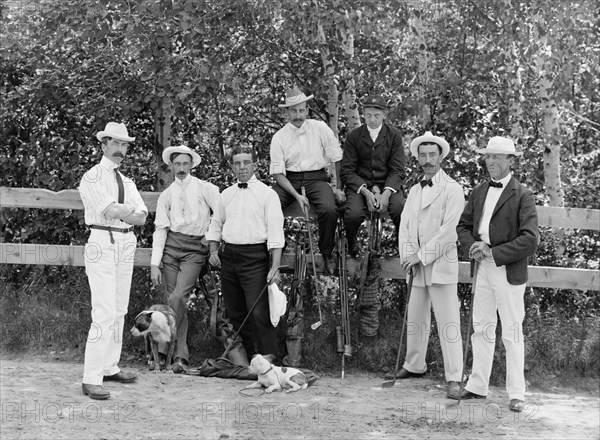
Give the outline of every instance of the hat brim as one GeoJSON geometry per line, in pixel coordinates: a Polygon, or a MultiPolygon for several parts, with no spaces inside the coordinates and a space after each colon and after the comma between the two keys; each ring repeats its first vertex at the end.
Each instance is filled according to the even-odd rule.
{"type": "Polygon", "coordinates": [[[504,154],[509,155],[520,156],[524,153],[521,152],[515,151],[508,151],[499,149],[489,148],[485,148],[483,149],[477,149],[476,152],[480,154],[504,154]]]}
{"type": "Polygon", "coordinates": [[[410,149],[411,153],[414,157],[418,157],[418,148],[421,144],[428,143],[433,143],[440,146],[442,148],[442,152],[441,156],[443,160],[450,152],[450,147],[447,141],[440,137],[426,134],[418,137],[413,140],[410,145],[410,149]]]}
{"type": "Polygon", "coordinates": [[[122,141],[131,142],[135,141],[135,137],[131,137],[123,136],[113,133],[104,131],[99,131],[96,136],[99,141],[101,141],[105,137],[109,137],[115,139],[121,140],[122,141]]]}
{"type": "Polygon", "coordinates": [[[168,165],[172,164],[170,159],[173,153],[177,153],[190,155],[192,158],[192,169],[201,163],[201,157],[197,153],[190,149],[184,149],[178,146],[174,146],[172,147],[168,147],[163,150],[162,157],[163,162],[168,165]]]}
{"type": "Polygon", "coordinates": [[[309,95],[302,99],[297,102],[291,103],[279,104],[278,107],[281,108],[286,108],[301,104],[302,103],[307,102],[313,99],[314,97],[314,95],[309,95]]]}

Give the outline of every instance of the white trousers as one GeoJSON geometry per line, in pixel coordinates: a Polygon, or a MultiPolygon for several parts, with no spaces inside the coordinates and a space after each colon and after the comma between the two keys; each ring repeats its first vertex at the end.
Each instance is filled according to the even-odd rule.
{"type": "Polygon", "coordinates": [[[444,363],[445,377],[446,381],[460,381],[462,376],[463,357],[462,340],[460,328],[460,306],[457,294],[457,284],[435,284],[431,286],[421,287],[413,286],[408,307],[407,342],[407,351],[403,368],[410,372],[417,373],[423,373],[427,370],[426,355],[431,327],[431,306],[434,310],[444,363]]]}
{"type": "Polygon", "coordinates": [[[85,266],[91,291],[92,319],[85,350],[83,384],[101,385],[103,381],[103,376],[116,374],[120,371],[118,364],[121,354],[124,319],[128,306],[133,268],[133,264],[137,242],[134,233],[128,233],[112,232],[115,243],[111,245],[109,231],[92,229],[85,247],[85,266]]]}
{"type": "Polygon", "coordinates": [[[517,285],[508,284],[505,266],[497,267],[494,262],[480,262],[476,282],[476,289],[473,307],[473,333],[472,337],[473,359],[472,373],[465,388],[469,391],[481,395],[487,396],[494,355],[497,320],[497,314],[501,318],[502,338],[506,354],[506,388],[509,398],[524,400],[525,387],[524,368],[524,344],[522,324],[525,315],[524,300],[525,284],[517,285]]]}

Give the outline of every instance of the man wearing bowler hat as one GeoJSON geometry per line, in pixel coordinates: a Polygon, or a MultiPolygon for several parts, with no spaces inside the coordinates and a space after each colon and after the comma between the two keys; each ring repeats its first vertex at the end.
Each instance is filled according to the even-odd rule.
{"type": "Polygon", "coordinates": [[[160,194],[157,204],[151,261],[151,278],[154,286],[162,284],[163,274],[168,296],[168,305],[175,311],[177,326],[177,338],[173,373],[183,373],[189,361],[187,342],[188,321],[187,316],[187,302],[209,253],[208,245],[204,236],[209,227],[211,212],[217,208],[220,195],[216,186],[191,175],[190,171],[200,163],[201,159],[198,154],[185,145],[166,147],[162,155],[163,162],[171,166],[175,181],[160,194]]]}
{"type": "Polygon", "coordinates": [[[287,92],[285,103],[278,106],[287,110],[288,123],[273,135],[270,150],[270,174],[274,176],[276,184],[273,188],[279,196],[283,210],[295,200],[305,211],[311,203],[316,210],[319,229],[319,247],[327,271],[333,276],[336,263],[332,255],[334,249],[337,218],[336,209],[336,198],[343,199],[340,178],[340,163],[343,154],[338,140],[333,132],[324,122],[306,118],[308,114],[307,102],[313,99],[313,95],[307,96],[295,87],[287,92]],[[331,163],[335,164],[337,189],[335,195],[329,183],[329,177],[325,168],[331,163]],[[302,186],[306,191],[306,197],[301,192],[302,186]]]}
{"type": "Polygon", "coordinates": [[[90,228],[90,235],[85,246],[84,262],[91,292],[92,322],[86,342],[82,391],[92,399],[103,400],[110,398],[110,392],[103,388],[103,381],[129,383],[137,380],[137,375],[121,371],[118,365],[121,353],[124,318],[128,307],[135,251],[137,242],[132,225],[144,225],[148,211],[134,182],[120,173],[118,167],[127,154],[128,145],[136,139],[129,136],[126,126],[121,123],[109,122],[103,131],[98,132],[96,137],[102,144],[103,156],[99,163],[85,173],[80,183],[79,191],[84,207],[85,224],[90,228]]]}
{"type": "MultiPolygon", "coordinates": [[[[472,192],[457,227],[458,236],[463,250],[477,265],[475,281],[476,285],[473,308],[473,362],[472,373],[462,393],[461,399],[482,399],[487,396],[490,376],[494,357],[497,314],[502,322],[502,337],[506,354],[506,387],[509,398],[509,410],[517,412],[523,411],[525,387],[524,368],[524,343],[522,325],[525,313],[524,296],[527,279],[527,258],[535,253],[539,240],[537,213],[533,193],[517,181],[510,171],[516,157],[522,154],[516,151],[514,142],[508,138],[496,136],[490,139],[486,148],[477,150],[484,158],[491,179],[480,184],[472,192]]],[[[449,393],[448,397],[458,399],[459,393],[449,393]]]]}
{"type": "Polygon", "coordinates": [[[405,158],[400,131],[385,122],[387,111],[387,104],[382,96],[374,95],[366,98],[363,102],[363,108],[365,123],[348,134],[344,144],[343,158],[341,165],[341,180],[345,186],[346,198],[344,217],[349,253],[353,258],[357,256],[356,236],[362,222],[369,212],[389,212],[397,232],[404,203],[402,188],[405,177],[405,158]]]}
{"type": "Polygon", "coordinates": [[[456,227],[464,207],[464,194],[461,186],[442,170],[441,163],[450,151],[448,141],[427,131],[410,143],[411,154],[417,158],[424,175],[420,182],[411,188],[402,214],[399,235],[399,251],[401,264],[406,272],[413,271],[413,284],[408,305],[407,350],[404,365],[396,377],[403,379],[422,377],[427,369],[426,354],[431,326],[431,307],[435,314],[444,364],[447,392],[459,392],[462,375],[463,354],[460,326],[460,306],[457,293],[458,273],[457,238],[456,227]]]}

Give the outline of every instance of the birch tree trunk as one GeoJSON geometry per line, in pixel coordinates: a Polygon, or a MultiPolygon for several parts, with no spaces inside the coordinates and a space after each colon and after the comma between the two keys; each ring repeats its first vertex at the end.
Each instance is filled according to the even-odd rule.
{"type": "Polygon", "coordinates": [[[319,22],[317,25],[318,45],[322,60],[325,72],[325,76],[328,85],[327,90],[327,94],[328,102],[327,106],[328,118],[328,124],[338,138],[338,91],[334,76],[335,72],[332,55],[327,45],[327,39],[322,25],[319,22]]]}
{"type": "Polygon", "coordinates": [[[162,161],[162,151],[170,146],[171,126],[172,102],[171,98],[167,97],[159,98],[157,107],[155,111],[154,126],[154,151],[158,165],[159,163],[157,177],[158,191],[162,191],[173,182],[173,176],[168,165],[162,161]]]}
{"type": "MultiPolygon", "coordinates": [[[[360,117],[358,109],[355,81],[353,72],[349,71],[348,74],[348,79],[342,95],[344,106],[346,110],[348,133],[361,125],[360,117]]],[[[354,34],[351,27],[350,19],[347,14],[345,24],[340,30],[342,38],[342,48],[348,60],[353,60],[354,56],[354,34]]]]}

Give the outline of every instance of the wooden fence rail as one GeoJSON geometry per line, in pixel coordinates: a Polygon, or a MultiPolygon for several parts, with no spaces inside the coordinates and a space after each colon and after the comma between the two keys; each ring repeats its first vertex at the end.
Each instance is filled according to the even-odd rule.
{"type": "MultiPolygon", "coordinates": [[[[84,266],[84,246],[42,244],[0,243],[0,264],[28,264],[84,266]]],[[[43,189],[33,189],[0,187],[0,208],[29,208],[82,210],[83,206],[77,190],[66,190],[55,192],[43,189]]],[[[600,270],[534,266],[529,266],[529,283],[530,286],[585,290],[600,290],[600,270]]],[[[600,210],[537,206],[540,226],[567,228],[600,231],[600,210]]],[[[382,258],[382,277],[396,279],[405,278],[405,274],[396,258],[382,258]]],[[[137,266],[150,266],[151,248],[137,248],[133,263],[137,266]]],[[[159,193],[151,192],[140,192],[150,212],[155,212],[159,193]]],[[[468,263],[462,262],[459,265],[459,282],[470,283],[468,263]]],[[[348,267],[350,274],[356,273],[364,262],[360,259],[348,258],[348,267]]],[[[287,253],[282,256],[282,263],[293,267],[294,254],[287,253]]],[[[322,272],[322,259],[317,256],[317,269],[322,272]]],[[[292,214],[298,216],[298,212],[292,214]]]]}

